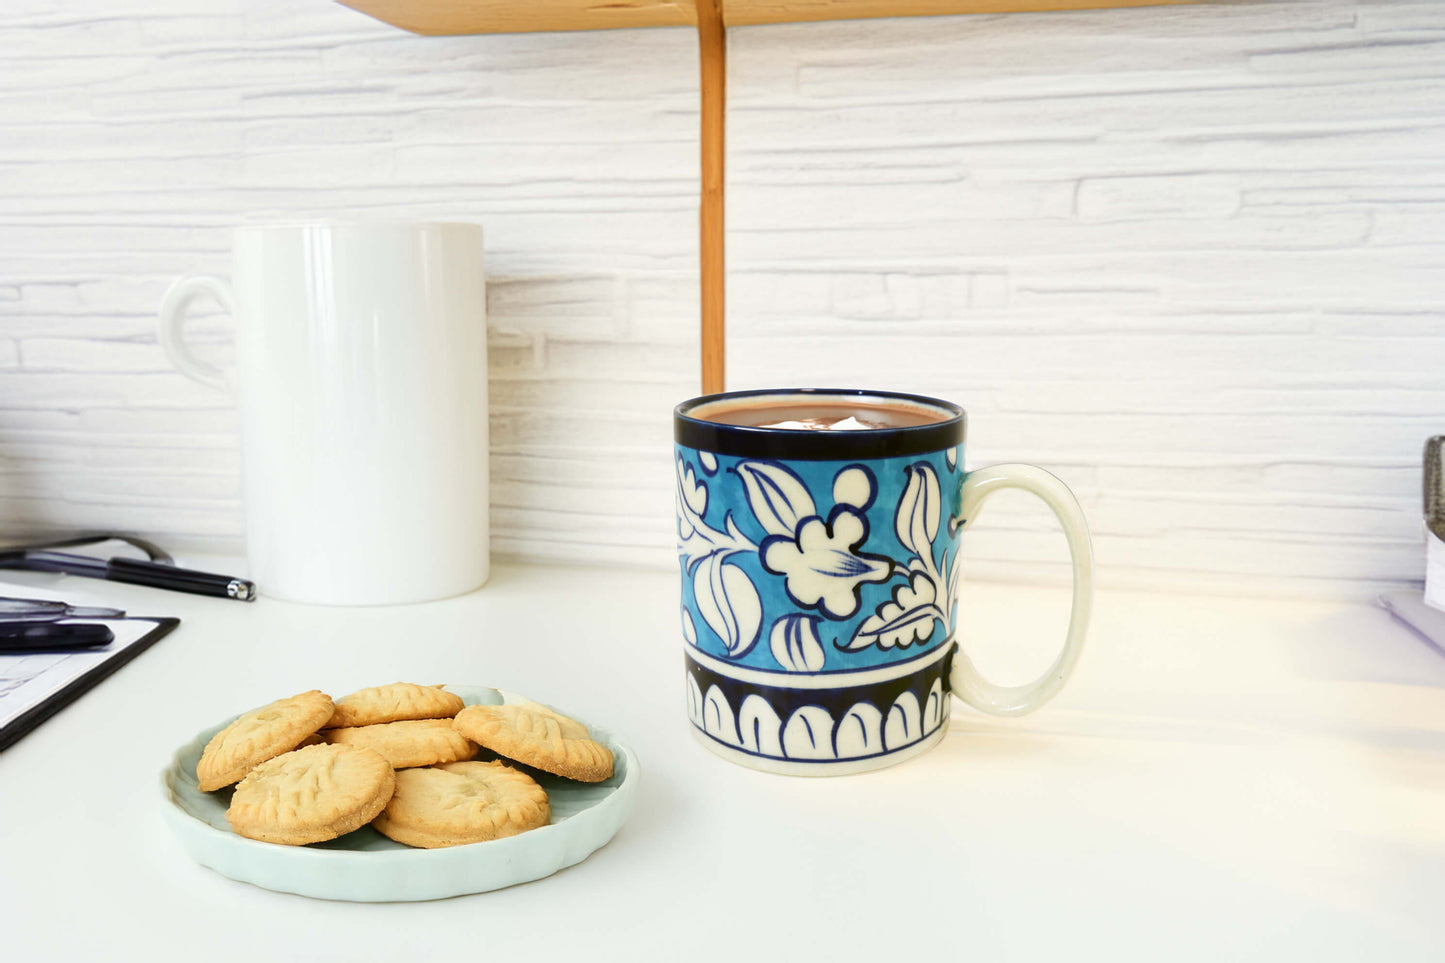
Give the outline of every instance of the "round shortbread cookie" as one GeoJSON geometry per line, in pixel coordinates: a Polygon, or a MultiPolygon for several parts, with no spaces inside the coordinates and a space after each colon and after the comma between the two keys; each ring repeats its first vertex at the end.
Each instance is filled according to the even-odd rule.
{"type": "Polygon", "coordinates": [[[424,720],[408,720],[365,726],[324,730],[321,735],[327,743],[369,747],[382,754],[393,768],[400,769],[469,760],[476,754],[477,745],[455,730],[450,719],[428,719],[424,720]]]}
{"type": "Polygon", "coordinates": [[[512,836],[548,824],[551,812],[546,793],[531,777],[500,762],[467,761],[426,768],[406,769],[396,773],[396,790],[387,806],[373,822],[373,827],[393,840],[415,847],[440,848],[512,836]]]}
{"type": "Polygon", "coordinates": [[[451,718],[465,705],[460,697],[437,686],[427,686],[400,682],[394,684],[365,688],[338,700],[329,727],[358,727],[404,720],[451,718]]]}
{"type": "Polygon", "coordinates": [[[387,804],[395,787],[395,773],[382,755],[371,749],[336,745],[314,745],[288,752],[256,767],[237,786],[226,816],[236,834],[259,840],[290,845],[302,845],[336,838],[369,823],[387,804]]]}
{"type": "Polygon", "coordinates": [[[204,791],[213,791],[235,783],[260,763],[294,749],[304,740],[329,722],[333,712],[332,698],[318,690],[311,690],[292,697],[279,700],[244,714],[219,732],[208,742],[197,765],[198,787],[204,791]]]}
{"type": "Polygon", "coordinates": [[[591,739],[585,725],[537,703],[529,702],[503,705],[475,705],[467,707],[457,714],[452,723],[462,735],[502,756],[553,774],[585,782],[599,782],[613,775],[614,760],[610,749],[591,739]]]}

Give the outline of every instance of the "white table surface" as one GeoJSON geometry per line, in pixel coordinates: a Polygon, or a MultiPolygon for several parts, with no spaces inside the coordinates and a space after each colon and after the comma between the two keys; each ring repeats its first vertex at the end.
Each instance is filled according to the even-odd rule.
{"type": "MultiPolygon", "coordinates": [[[[94,599],[184,619],[178,630],[0,756],[0,959],[353,960],[413,959],[874,960],[930,955],[971,960],[1445,960],[1445,658],[1371,605],[1100,592],[1088,647],[1075,678],[1055,703],[1024,719],[989,719],[956,704],[950,734],[925,757],[874,774],[821,780],[765,775],[724,763],[693,741],[686,721],[675,574],[503,566],[478,593],[409,608],[333,609],[263,601],[246,604],[31,573],[18,576],[79,601],[94,599]],[[317,686],[334,695],[393,680],[494,684],[564,707],[613,729],[639,753],[643,774],[636,811],[615,839],[589,859],[548,879],[492,893],[417,904],[347,904],[274,893],[224,878],[189,861],[161,820],[160,772],[174,748],[208,725],[273,699],[317,686]]],[[[966,588],[962,635],[980,666],[1011,682],[1043,664],[1066,619],[1066,589],[982,583],[966,588]]]]}

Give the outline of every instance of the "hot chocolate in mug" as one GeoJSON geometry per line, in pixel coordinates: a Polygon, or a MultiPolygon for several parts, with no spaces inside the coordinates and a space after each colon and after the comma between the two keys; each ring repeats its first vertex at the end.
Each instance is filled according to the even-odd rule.
{"type": "Polygon", "coordinates": [[[986,714],[1019,715],[1038,709],[1060,690],[1080,656],[1093,595],[1090,536],[1079,503],[1061,480],[1033,465],[1000,465],[967,472],[964,467],[965,411],[947,401],[893,392],[822,389],[737,391],[695,398],[674,409],[677,539],[682,581],[680,618],[685,651],[687,708],[696,736],[710,749],[733,762],[775,773],[833,776],[881,768],[923,753],[942,739],[950,718],[950,692],[986,714]],[[1074,563],[1072,612],[1062,649],[1045,674],[1023,686],[999,686],[983,678],[957,643],[958,603],[961,534],[993,491],[1018,488],[1040,497],[1059,518],[1074,563]]]}

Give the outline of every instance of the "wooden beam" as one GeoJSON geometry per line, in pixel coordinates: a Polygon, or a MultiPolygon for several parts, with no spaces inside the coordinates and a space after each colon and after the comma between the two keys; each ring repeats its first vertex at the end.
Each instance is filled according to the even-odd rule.
{"type": "MultiPolygon", "coordinates": [[[[697,25],[696,0],[337,0],[347,6],[398,27],[418,34],[441,35],[578,30],[697,25]]],[[[720,0],[723,23],[732,26],[865,18],[1156,6],[1195,2],[1199,0],[720,0]]]]}
{"type": "Polygon", "coordinates": [[[724,209],[726,85],[726,32],[721,15],[722,0],[698,0],[698,22],[701,105],[700,109],[701,187],[699,228],[700,235],[701,378],[702,391],[707,394],[725,391],[725,213],[724,209]]]}

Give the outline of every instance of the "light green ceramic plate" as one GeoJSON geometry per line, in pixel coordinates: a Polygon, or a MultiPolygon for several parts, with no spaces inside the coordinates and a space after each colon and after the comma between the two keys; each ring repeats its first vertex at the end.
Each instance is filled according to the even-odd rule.
{"type": "MultiPolygon", "coordinates": [[[[589,723],[592,736],[615,754],[615,775],[602,783],[584,784],[542,774],[537,777],[550,796],[551,824],[513,837],[441,849],[413,849],[386,838],[368,826],[334,840],[302,847],[275,845],[234,835],[225,817],[232,791],[200,792],[195,779],[196,763],[209,739],[232,720],[203,731],[179,749],[162,775],[166,820],[191,858],[227,877],[277,891],[329,899],[371,902],[427,900],[483,892],[542,878],[581,861],[608,842],[631,813],[639,774],[635,753],[605,730],[589,723]]],[[[502,704],[528,700],[505,691],[477,686],[447,686],[470,704],[502,704]]]]}

